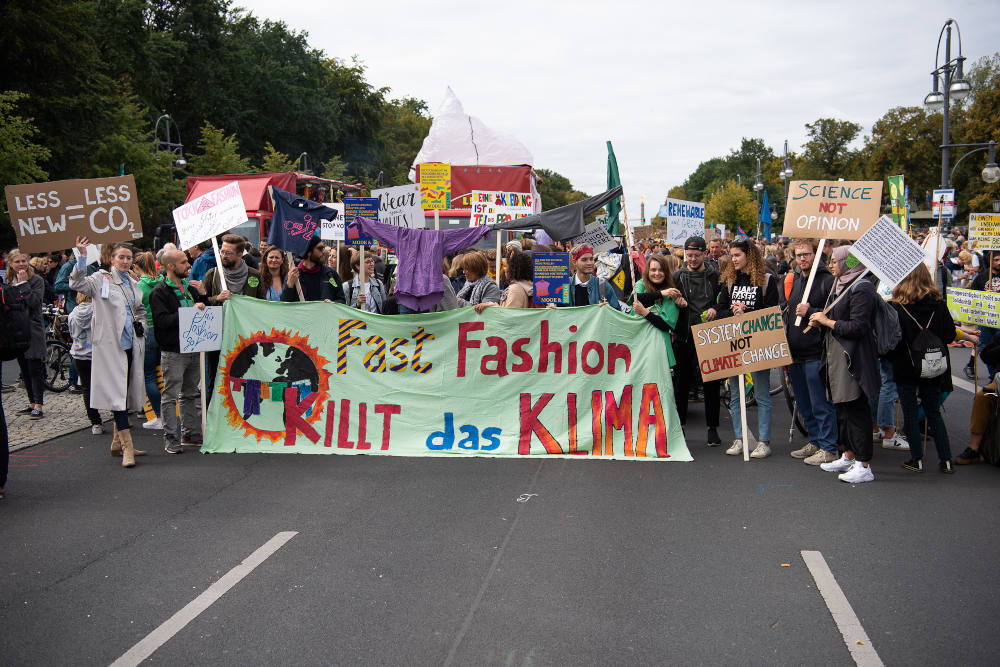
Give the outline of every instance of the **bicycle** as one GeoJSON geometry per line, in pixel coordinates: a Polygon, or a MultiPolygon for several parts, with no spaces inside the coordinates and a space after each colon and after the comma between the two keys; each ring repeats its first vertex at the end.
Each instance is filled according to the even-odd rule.
{"type": "MultiPolygon", "coordinates": [[[[784,391],[786,404],[792,417],[789,432],[789,442],[796,428],[804,436],[808,435],[801,413],[797,409],[791,384],[789,366],[770,369],[769,393],[772,397],[784,391]]],[[[730,387],[738,382],[738,376],[722,383],[720,390],[720,401],[728,411],[732,394],[730,387]]],[[[745,373],[744,380],[747,407],[756,405],[755,391],[751,375],[745,373]]]]}
{"type": "Polygon", "coordinates": [[[46,348],[44,362],[44,384],[47,390],[57,393],[65,392],[70,386],[70,366],[72,359],[69,351],[72,341],[68,327],[67,317],[59,307],[54,305],[48,305],[43,308],[43,316],[46,323],[46,348]]]}

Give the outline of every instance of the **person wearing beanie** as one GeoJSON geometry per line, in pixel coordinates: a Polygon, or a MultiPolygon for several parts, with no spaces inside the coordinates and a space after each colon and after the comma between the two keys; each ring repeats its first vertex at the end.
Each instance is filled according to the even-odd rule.
{"type": "Polygon", "coordinates": [[[281,296],[281,301],[294,302],[300,301],[296,287],[297,284],[301,286],[304,301],[320,301],[346,303],[340,278],[336,272],[325,265],[325,248],[320,238],[314,235],[308,244],[306,252],[299,264],[290,269],[286,278],[286,284],[281,296]]]}

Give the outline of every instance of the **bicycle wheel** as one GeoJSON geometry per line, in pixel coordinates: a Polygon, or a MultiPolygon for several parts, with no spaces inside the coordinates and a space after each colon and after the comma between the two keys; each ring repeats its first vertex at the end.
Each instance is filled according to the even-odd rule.
{"type": "Polygon", "coordinates": [[[786,403],[789,410],[792,415],[794,427],[804,436],[809,436],[801,414],[796,405],[790,379],[790,374],[786,367],[782,369],[780,388],[784,391],[786,403]]]}
{"type": "Polygon", "coordinates": [[[64,343],[56,341],[48,341],[46,346],[45,369],[45,376],[44,383],[47,390],[54,392],[63,392],[69,388],[69,375],[71,359],[68,348],[64,343]]]}

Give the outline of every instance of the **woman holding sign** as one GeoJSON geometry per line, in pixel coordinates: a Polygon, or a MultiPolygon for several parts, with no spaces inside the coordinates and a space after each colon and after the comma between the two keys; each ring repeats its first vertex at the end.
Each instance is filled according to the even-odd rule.
{"type": "Polygon", "coordinates": [[[77,291],[91,296],[94,304],[92,331],[92,354],[94,373],[92,379],[90,407],[114,411],[115,430],[110,455],[123,457],[122,468],[135,466],[135,456],[144,455],[145,451],[134,449],[129,429],[128,410],[142,411],[146,398],[143,364],[145,350],[146,312],[138,284],[129,273],[132,263],[132,245],[118,242],[111,247],[110,270],[101,270],[88,276],[86,266],[87,236],[76,237],[77,263],[70,275],[70,287],[77,291]]]}
{"type": "MultiPolygon", "coordinates": [[[[721,274],[722,289],[720,290],[717,307],[706,311],[706,320],[726,318],[780,305],[777,283],[766,270],[762,253],[751,239],[741,239],[731,245],[729,255],[732,261],[721,274]]],[[[758,409],[758,426],[760,437],[759,445],[749,454],[753,458],[765,458],[771,455],[770,442],[771,419],[770,370],[751,373],[758,409]]],[[[739,386],[732,386],[730,408],[735,436],[734,444],[726,450],[726,454],[734,456],[743,454],[742,415],[740,409],[739,386]]]]}
{"type": "Polygon", "coordinates": [[[818,312],[811,315],[808,322],[811,327],[826,327],[822,365],[829,393],[837,413],[839,447],[843,452],[839,460],[820,464],[823,470],[840,473],[838,479],[850,483],[861,483],[875,480],[870,464],[873,452],[870,401],[878,401],[881,382],[877,351],[873,333],[877,294],[873,283],[863,277],[866,267],[850,255],[852,246],[838,246],[832,253],[829,268],[836,279],[826,303],[833,303],[845,290],[849,292],[826,313],[818,312]]]}

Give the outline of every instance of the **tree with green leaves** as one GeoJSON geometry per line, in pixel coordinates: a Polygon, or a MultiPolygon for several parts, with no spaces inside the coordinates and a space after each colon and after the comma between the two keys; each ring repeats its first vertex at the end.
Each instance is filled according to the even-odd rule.
{"type": "Polygon", "coordinates": [[[552,170],[536,168],[535,172],[538,177],[538,191],[541,198],[542,210],[545,211],[586,199],[587,195],[574,189],[568,178],[552,170]]]}
{"type": "Polygon", "coordinates": [[[239,143],[234,133],[228,135],[221,129],[206,121],[202,127],[201,134],[198,144],[199,152],[192,154],[189,160],[189,168],[192,173],[200,175],[235,174],[247,173],[253,171],[249,158],[245,158],[240,155],[239,143]]]}
{"type": "Polygon", "coordinates": [[[289,155],[279,152],[269,141],[265,143],[265,152],[261,164],[260,171],[267,173],[293,171],[297,167],[289,155]]]}
{"type": "Polygon", "coordinates": [[[803,155],[804,159],[803,172],[795,175],[805,179],[826,180],[836,180],[841,177],[851,181],[857,153],[851,146],[861,132],[863,126],[853,122],[827,118],[821,118],[813,123],[805,123],[809,139],[804,146],[803,155]]]}
{"type": "MultiPolygon", "coordinates": [[[[0,188],[7,186],[48,180],[48,174],[41,165],[50,157],[50,151],[35,141],[38,131],[32,118],[22,116],[17,113],[17,104],[28,96],[15,91],[0,92],[0,188]]],[[[0,248],[6,249],[15,245],[15,238],[6,207],[6,200],[0,203],[0,248]]]]}
{"type": "Polygon", "coordinates": [[[724,225],[735,232],[738,225],[749,233],[755,227],[757,214],[756,203],[753,195],[747,187],[732,180],[723,185],[720,189],[711,195],[706,204],[706,221],[724,225]]]}

